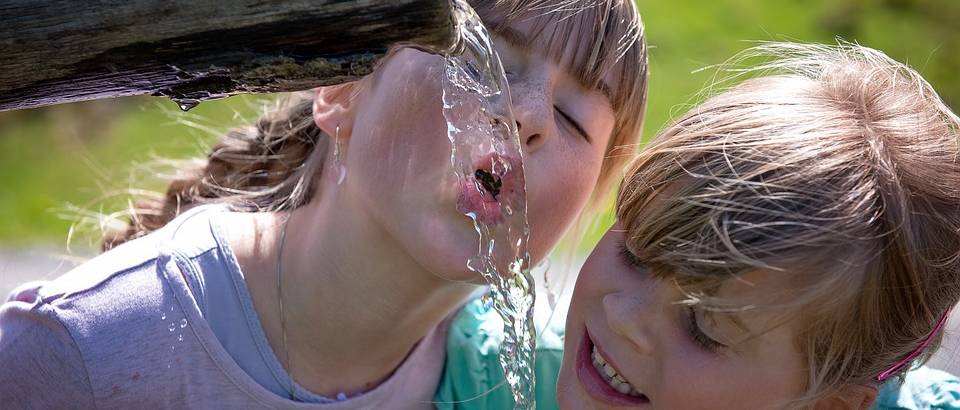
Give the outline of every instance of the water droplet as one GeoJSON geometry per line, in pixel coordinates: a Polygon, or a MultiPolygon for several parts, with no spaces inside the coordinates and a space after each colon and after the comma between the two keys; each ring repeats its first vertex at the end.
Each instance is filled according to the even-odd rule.
{"type": "Polygon", "coordinates": [[[166,313],[162,313],[161,316],[161,320],[165,320],[166,318],[166,313]]]}
{"type": "Polygon", "coordinates": [[[186,327],[188,323],[187,319],[183,318],[180,322],[180,328],[184,328],[186,327]]]}
{"type": "Polygon", "coordinates": [[[183,336],[181,333],[178,337],[178,341],[181,342],[183,341],[183,336]]]}
{"type": "Polygon", "coordinates": [[[507,174],[510,169],[510,165],[506,161],[501,158],[498,158],[493,161],[492,166],[492,173],[501,177],[507,174]]]}
{"type": "Polygon", "coordinates": [[[481,298],[481,302],[484,307],[488,309],[492,307],[493,305],[493,301],[492,294],[488,293],[485,293],[481,298]]]}
{"type": "Polygon", "coordinates": [[[171,345],[171,351],[175,351],[175,345],[171,345]]]}
{"type": "Polygon", "coordinates": [[[171,98],[178,106],[182,111],[186,112],[192,109],[200,104],[200,100],[196,99],[186,98],[171,98]]]}
{"type": "Polygon", "coordinates": [[[504,204],[503,206],[503,210],[506,215],[508,216],[512,216],[513,214],[513,209],[510,205],[504,204]]]}
{"type": "Polygon", "coordinates": [[[342,185],[345,179],[346,174],[346,170],[344,166],[342,164],[338,166],[338,176],[337,185],[342,185]]]}
{"type": "Polygon", "coordinates": [[[170,323],[168,327],[168,329],[171,333],[172,332],[176,329],[176,324],[174,323],[170,323]]]}

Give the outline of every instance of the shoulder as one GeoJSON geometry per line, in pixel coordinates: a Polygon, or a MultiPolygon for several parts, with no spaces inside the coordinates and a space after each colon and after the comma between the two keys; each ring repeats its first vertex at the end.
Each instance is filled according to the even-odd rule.
{"type": "Polygon", "coordinates": [[[902,380],[891,380],[882,386],[871,409],[880,410],[914,410],[927,409],[960,410],[960,379],[949,373],[924,366],[908,372],[902,380]]]}
{"type": "MultiPolygon", "coordinates": [[[[445,368],[438,390],[436,400],[439,409],[488,409],[513,408],[513,401],[509,388],[506,383],[498,355],[504,338],[503,321],[493,309],[487,306],[478,298],[467,303],[454,318],[448,330],[445,368]]],[[[535,361],[537,408],[542,409],[556,408],[554,387],[562,358],[563,336],[561,331],[547,327],[539,334],[535,361]]]]}
{"type": "Polygon", "coordinates": [[[71,334],[63,325],[53,311],[42,305],[18,300],[11,300],[0,306],[0,403],[13,408],[80,408],[93,406],[93,393],[82,356],[71,334]],[[52,382],[58,387],[53,390],[48,389],[52,382]]]}
{"type": "MultiPolygon", "coordinates": [[[[133,312],[155,300],[151,296],[170,292],[164,273],[182,271],[205,250],[216,246],[214,240],[197,240],[199,230],[209,229],[209,224],[203,223],[187,224],[210,207],[198,207],[184,213],[159,230],[140,238],[122,244],[89,260],[54,280],[30,282],[20,286],[10,293],[6,300],[38,304],[49,307],[56,313],[71,316],[71,312],[82,312],[88,314],[85,318],[103,318],[103,315],[88,315],[92,313],[114,313],[119,314],[133,312]]],[[[79,321],[85,317],[76,317],[79,321]]]]}
{"type": "Polygon", "coordinates": [[[143,321],[146,315],[154,316],[152,312],[163,297],[165,282],[158,273],[164,261],[159,255],[154,239],[148,236],[127,243],[98,256],[51,281],[25,283],[15,289],[0,308],[0,336],[5,344],[14,343],[21,344],[28,339],[33,341],[21,347],[42,353],[58,346],[67,346],[88,364],[96,364],[97,357],[90,355],[91,351],[103,353],[109,350],[95,347],[116,344],[131,332],[129,326],[130,322],[143,321]]]}

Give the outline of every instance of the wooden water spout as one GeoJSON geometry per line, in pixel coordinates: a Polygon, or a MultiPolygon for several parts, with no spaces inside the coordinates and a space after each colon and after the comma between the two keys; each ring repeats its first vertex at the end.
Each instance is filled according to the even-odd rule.
{"type": "Polygon", "coordinates": [[[103,0],[95,2],[68,0],[8,0],[0,3],[0,111],[102,98],[147,94],[174,98],[189,107],[193,102],[235,94],[301,90],[348,81],[369,73],[380,56],[393,44],[409,44],[439,52],[450,48],[456,38],[448,0],[191,0],[103,0]]]}

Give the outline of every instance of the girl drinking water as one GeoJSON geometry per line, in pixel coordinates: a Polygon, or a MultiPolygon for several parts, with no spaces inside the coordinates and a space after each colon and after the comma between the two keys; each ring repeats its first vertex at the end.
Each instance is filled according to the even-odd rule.
{"type": "Polygon", "coordinates": [[[567,319],[564,362],[558,381],[558,400],[563,408],[740,409],[864,409],[873,404],[880,409],[960,409],[960,389],[955,378],[926,368],[906,373],[931,355],[943,336],[943,326],[960,295],[960,121],[918,73],[874,50],[845,43],[838,47],[769,43],[753,51],[773,58],[752,71],[768,75],[749,80],[698,105],[659,134],[630,166],[617,201],[618,220],[585,264],[578,279],[567,319]],[[902,395],[896,392],[907,373],[902,395]]]}
{"type": "MultiPolygon", "coordinates": [[[[477,250],[477,236],[470,219],[457,210],[458,199],[465,195],[450,169],[450,148],[441,111],[443,57],[405,48],[393,51],[373,74],[357,82],[294,95],[251,127],[230,132],[201,160],[179,169],[164,198],[132,208],[129,228],[105,238],[107,252],[53,282],[28,284],[14,291],[0,312],[0,406],[7,408],[184,408],[432,408],[437,385],[458,375],[444,371],[446,337],[451,317],[482,288],[479,276],[467,269],[466,262],[477,250]]],[[[579,4],[491,0],[472,3],[494,34],[514,97],[513,106],[523,148],[532,261],[542,260],[592,198],[600,198],[626,159],[612,154],[615,147],[637,142],[642,120],[646,86],[646,54],[641,23],[632,1],[612,0],[579,4]]]]}

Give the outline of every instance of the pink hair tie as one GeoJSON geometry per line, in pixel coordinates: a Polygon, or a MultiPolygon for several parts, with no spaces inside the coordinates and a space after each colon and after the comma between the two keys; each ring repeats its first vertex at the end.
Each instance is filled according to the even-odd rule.
{"type": "Polygon", "coordinates": [[[906,357],[878,375],[876,379],[879,382],[883,382],[892,375],[900,371],[905,366],[918,356],[931,342],[944,326],[953,307],[951,306],[943,315],[933,331],[931,332],[920,346],[906,357]]]}

